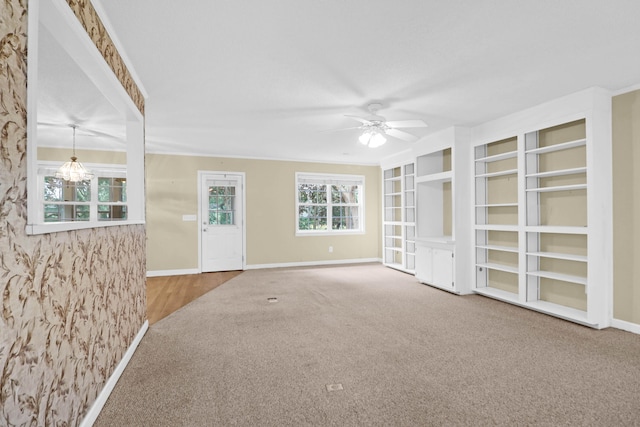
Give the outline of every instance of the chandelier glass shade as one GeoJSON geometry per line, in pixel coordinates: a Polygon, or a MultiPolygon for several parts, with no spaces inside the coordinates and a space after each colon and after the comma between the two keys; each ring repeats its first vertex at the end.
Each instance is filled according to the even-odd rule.
{"type": "Polygon", "coordinates": [[[379,130],[375,129],[366,129],[359,138],[360,143],[370,148],[374,148],[378,147],[382,145],[386,142],[386,138],[379,130]]]}
{"type": "Polygon", "coordinates": [[[65,162],[57,171],[55,174],[55,178],[66,180],[64,181],[78,182],[91,179],[94,175],[83,166],[77,159],[75,152],[75,137],[76,125],[70,125],[73,129],[73,154],[70,161],[65,162]]]}

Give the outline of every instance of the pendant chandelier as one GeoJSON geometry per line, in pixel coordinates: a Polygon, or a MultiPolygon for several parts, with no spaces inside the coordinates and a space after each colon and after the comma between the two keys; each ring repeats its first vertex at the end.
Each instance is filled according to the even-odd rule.
{"type": "Polygon", "coordinates": [[[91,179],[94,175],[83,166],[77,159],[75,151],[75,136],[77,125],[69,125],[73,130],[73,153],[71,157],[71,161],[68,161],[59,168],[55,174],[56,178],[72,182],[78,182],[91,179]]]}

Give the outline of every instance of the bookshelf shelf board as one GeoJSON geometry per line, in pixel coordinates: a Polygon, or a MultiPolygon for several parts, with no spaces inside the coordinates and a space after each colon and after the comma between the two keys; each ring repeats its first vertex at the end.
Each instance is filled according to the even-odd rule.
{"type": "Polygon", "coordinates": [[[558,170],[541,172],[526,174],[526,178],[542,178],[559,176],[586,173],[586,167],[581,167],[577,168],[574,168],[558,170]]]}
{"type": "Polygon", "coordinates": [[[502,207],[517,207],[519,206],[518,203],[500,203],[498,204],[482,204],[476,205],[476,208],[483,208],[502,207]]]}
{"type": "Polygon", "coordinates": [[[489,297],[512,303],[518,303],[518,295],[514,293],[499,289],[490,287],[483,287],[474,289],[474,292],[489,297]]]}
{"type": "Polygon", "coordinates": [[[526,273],[529,275],[556,280],[584,285],[587,286],[587,278],[579,276],[558,273],[545,271],[536,270],[538,271],[530,271],[526,273]]]}
{"type": "Polygon", "coordinates": [[[447,171],[443,172],[425,175],[416,178],[416,183],[434,182],[443,181],[448,181],[452,179],[452,171],[447,171]]]}
{"type": "Polygon", "coordinates": [[[483,157],[475,159],[476,162],[483,162],[488,163],[517,157],[517,151],[512,151],[504,153],[483,157]]]}
{"type": "Polygon", "coordinates": [[[565,150],[586,145],[586,139],[580,139],[578,140],[570,141],[565,143],[557,144],[528,150],[524,153],[529,154],[541,154],[565,150]]]}
{"type": "Polygon", "coordinates": [[[527,252],[527,255],[541,257],[557,259],[561,260],[565,260],[581,262],[588,262],[588,256],[569,254],[564,253],[546,252],[527,252]]]}
{"type": "Polygon", "coordinates": [[[519,227],[516,225],[504,225],[484,224],[478,224],[480,225],[475,225],[475,229],[477,230],[496,231],[513,231],[515,232],[519,231],[519,227]]]}
{"type": "Polygon", "coordinates": [[[556,317],[567,320],[587,326],[597,328],[599,324],[589,321],[586,311],[584,311],[540,300],[525,302],[519,301],[517,294],[512,293],[502,290],[488,287],[474,289],[475,293],[491,298],[510,303],[556,317]]]}
{"type": "Polygon", "coordinates": [[[479,245],[475,247],[478,249],[483,249],[497,251],[516,253],[520,252],[519,251],[518,247],[505,246],[493,245],[479,245]]]}
{"type": "Polygon", "coordinates": [[[512,266],[494,263],[479,263],[475,265],[478,267],[486,268],[491,270],[495,270],[518,274],[519,270],[516,266],[512,266]]]}
{"type": "Polygon", "coordinates": [[[515,175],[519,172],[518,171],[517,169],[508,169],[510,170],[505,170],[501,171],[486,173],[478,174],[477,173],[476,178],[486,178],[502,176],[511,175],[515,175]]]}
{"type": "Polygon", "coordinates": [[[585,235],[589,233],[587,227],[573,226],[528,226],[524,228],[526,232],[546,233],[551,234],[578,234],[585,235]]]}
{"type": "Polygon", "coordinates": [[[525,190],[528,192],[552,192],[563,191],[580,190],[588,188],[586,184],[576,184],[572,185],[556,186],[549,187],[545,187],[529,188],[525,190]]]}
{"type": "Polygon", "coordinates": [[[439,236],[432,236],[420,237],[416,238],[416,242],[423,243],[434,243],[451,244],[455,243],[451,235],[443,235],[439,236]]]}

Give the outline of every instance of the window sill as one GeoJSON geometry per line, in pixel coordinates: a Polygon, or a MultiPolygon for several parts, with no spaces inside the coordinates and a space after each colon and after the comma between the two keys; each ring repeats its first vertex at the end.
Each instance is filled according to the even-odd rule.
{"type": "Polygon", "coordinates": [[[66,222],[52,223],[30,224],[26,225],[26,235],[34,235],[51,233],[84,229],[99,228],[115,226],[130,225],[145,224],[145,220],[126,220],[124,221],[116,221],[92,222],[88,221],[84,222],[66,222]]]}
{"type": "Polygon", "coordinates": [[[344,231],[296,231],[295,236],[297,237],[320,236],[330,236],[355,235],[362,235],[366,234],[364,230],[348,230],[344,231]]]}

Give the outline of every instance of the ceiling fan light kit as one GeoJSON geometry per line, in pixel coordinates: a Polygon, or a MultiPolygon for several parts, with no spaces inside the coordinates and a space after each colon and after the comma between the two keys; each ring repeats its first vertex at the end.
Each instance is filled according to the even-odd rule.
{"type": "Polygon", "coordinates": [[[420,119],[397,121],[388,121],[383,117],[377,114],[378,110],[383,106],[379,103],[373,103],[368,105],[368,109],[371,115],[365,118],[361,117],[348,115],[346,116],[358,121],[363,124],[357,128],[364,130],[359,137],[360,143],[371,148],[375,148],[384,144],[387,140],[386,136],[390,136],[408,142],[415,142],[419,138],[409,133],[396,129],[398,128],[427,127],[426,123],[420,119]]]}
{"type": "Polygon", "coordinates": [[[79,182],[93,178],[94,175],[83,166],[77,159],[75,151],[75,139],[76,125],[70,125],[73,130],[73,154],[70,161],[65,162],[57,171],[55,174],[56,178],[72,182],[79,182]]]}
{"type": "Polygon", "coordinates": [[[375,129],[367,129],[360,135],[359,140],[362,144],[371,148],[375,148],[380,146],[384,144],[386,140],[385,136],[379,131],[375,129]]]}

